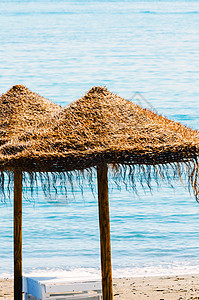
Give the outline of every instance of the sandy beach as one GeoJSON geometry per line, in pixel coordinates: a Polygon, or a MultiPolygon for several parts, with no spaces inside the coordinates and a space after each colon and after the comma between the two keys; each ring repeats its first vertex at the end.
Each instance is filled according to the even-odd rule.
{"type": "Polygon", "coordinates": [[[114,281],[117,285],[114,289],[114,299],[131,300],[129,299],[142,300],[148,299],[159,300],[182,300],[199,299],[199,274],[195,275],[189,275],[154,277],[127,278],[123,279],[114,279],[114,281]]]}
{"type": "Polygon", "coordinates": [[[0,279],[0,299],[14,299],[13,292],[13,280],[9,279],[0,279]]]}
{"type": "MultiPolygon", "coordinates": [[[[132,278],[122,278],[114,279],[114,284],[116,284],[114,287],[114,299],[127,300],[135,299],[136,300],[143,300],[147,299],[160,300],[188,300],[199,299],[199,274],[192,275],[166,276],[160,276],[132,278]]],[[[13,299],[13,280],[9,279],[0,279],[0,299],[5,299],[9,300],[13,299]]]]}

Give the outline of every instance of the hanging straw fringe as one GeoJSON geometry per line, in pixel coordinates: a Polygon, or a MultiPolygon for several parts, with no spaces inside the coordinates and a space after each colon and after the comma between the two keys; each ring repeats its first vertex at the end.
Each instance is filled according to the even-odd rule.
{"type": "MultiPolygon", "coordinates": [[[[148,190],[152,191],[154,183],[158,186],[160,186],[162,182],[173,188],[177,182],[186,188],[186,186],[191,194],[192,191],[195,198],[199,203],[199,166],[198,159],[196,158],[189,161],[172,163],[159,165],[137,165],[115,164],[109,164],[109,177],[112,183],[120,190],[123,185],[127,190],[131,190],[137,194],[139,194],[138,185],[142,187],[143,190],[148,190]]],[[[45,197],[50,197],[52,191],[54,195],[63,194],[67,200],[69,189],[75,198],[74,190],[78,187],[83,195],[84,193],[85,185],[90,188],[91,192],[95,195],[96,189],[96,168],[89,168],[89,169],[69,171],[70,172],[24,172],[23,179],[24,193],[28,195],[30,189],[31,196],[34,196],[35,191],[38,191],[39,185],[45,197]]],[[[14,176],[12,172],[0,172],[0,193],[2,201],[12,198],[14,176]]]]}

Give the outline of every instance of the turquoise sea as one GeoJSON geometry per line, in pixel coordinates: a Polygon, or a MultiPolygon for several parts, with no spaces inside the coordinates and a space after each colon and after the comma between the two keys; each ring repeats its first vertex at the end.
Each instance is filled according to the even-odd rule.
{"type": "MultiPolygon", "coordinates": [[[[104,85],[111,91],[125,98],[147,107],[148,103],[161,114],[195,129],[199,129],[199,1],[170,1],[68,0],[36,0],[32,1],[20,0],[1,0],[0,5],[0,93],[4,93],[15,84],[23,84],[33,91],[63,106],[79,98],[94,85],[104,85]]],[[[138,195],[122,188],[119,192],[110,182],[110,201],[113,269],[115,276],[133,276],[155,274],[170,274],[199,272],[199,205],[184,187],[175,183],[175,190],[163,184],[158,189],[154,183],[153,193],[138,186],[138,195]]],[[[77,186],[74,191],[75,195],[70,194],[66,202],[61,194],[57,200],[44,197],[40,189],[34,197],[30,195],[23,199],[23,265],[24,273],[78,273],[85,272],[98,273],[100,266],[98,215],[97,199],[85,184],[84,198],[77,186]]],[[[13,203],[0,201],[0,276],[11,276],[13,272],[13,203]]]]}

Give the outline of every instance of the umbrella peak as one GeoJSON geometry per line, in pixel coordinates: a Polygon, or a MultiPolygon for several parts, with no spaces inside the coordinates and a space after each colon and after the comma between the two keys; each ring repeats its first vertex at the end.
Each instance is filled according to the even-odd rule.
{"type": "Polygon", "coordinates": [[[99,103],[102,105],[106,104],[112,100],[113,102],[114,100],[114,96],[106,87],[100,86],[94,86],[82,97],[68,105],[66,108],[66,109],[70,107],[75,107],[79,106],[83,107],[91,107],[96,104],[99,103]]]}
{"type": "Polygon", "coordinates": [[[23,85],[17,84],[19,85],[14,85],[8,92],[12,93],[15,92],[25,92],[30,90],[23,85]]]}
{"type": "Polygon", "coordinates": [[[58,105],[43,97],[38,94],[33,92],[23,85],[15,85],[5,93],[1,95],[0,96],[0,107],[4,112],[4,110],[8,113],[9,110],[11,110],[10,113],[11,113],[18,108],[21,110],[19,111],[31,109],[32,106],[34,106],[34,111],[39,111],[37,112],[44,110],[51,111],[56,110],[56,111],[60,109],[58,105]]]}
{"type": "MultiPolygon", "coordinates": [[[[102,86],[94,86],[82,97],[75,101],[71,103],[66,107],[62,111],[61,115],[68,110],[79,109],[77,110],[82,110],[82,112],[88,113],[89,110],[91,114],[98,109],[103,110],[104,108],[106,109],[109,107],[114,107],[119,105],[124,105],[130,101],[124,99],[109,91],[106,87],[102,86]]],[[[137,106],[135,105],[131,103],[132,105],[137,106]]]]}
{"type": "Polygon", "coordinates": [[[92,87],[88,92],[87,95],[91,95],[95,93],[101,94],[105,95],[108,91],[109,92],[107,88],[104,86],[96,86],[92,87]]]}
{"type": "Polygon", "coordinates": [[[0,145],[4,144],[11,138],[15,136],[21,137],[23,132],[27,132],[28,134],[33,131],[34,131],[35,127],[44,122],[45,122],[46,118],[51,118],[54,113],[60,111],[61,107],[47,99],[33,92],[27,88],[23,85],[15,85],[9,90],[0,96],[0,112],[1,110],[0,119],[0,145]]]}

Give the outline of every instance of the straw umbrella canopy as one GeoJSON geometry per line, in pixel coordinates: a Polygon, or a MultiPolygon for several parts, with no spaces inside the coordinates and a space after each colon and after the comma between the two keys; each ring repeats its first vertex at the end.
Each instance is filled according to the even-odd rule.
{"type": "Polygon", "coordinates": [[[24,133],[27,137],[27,135],[32,136],[36,128],[40,126],[40,124],[45,123],[46,119],[50,117],[53,113],[57,112],[61,109],[58,105],[31,91],[23,85],[15,85],[8,91],[0,96],[0,108],[1,112],[0,117],[0,147],[8,142],[14,143],[16,138],[17,141],[24,139],[24,133]]]}
{"type": "Polygon", "coordinates": [[[16,144],[14,139],[7,145],[1,149],[0,156],[0,168],[6,168],[22,164],[25,171],[37,170],[50,171],[67,171],[77,169],[82,169],[98,165],[102,161],[109,163],[118,163],[124,165],[151,165],[164,164],[176,162],[183,162],[197,158],[199,150],[199,132],[189,128],[181,124],[170,120],[149,110],[140,107],[110,92],[105,87],[93,87],[85,96],[69,105],[64,109],[60,110],[53,118],[46,117],[45,124],[31,132],[31,135],[25,131],[22,139],[18,138],[16,144]],[[16,150],[11,153],[12,146],[16,146],[16,150]]]}
{"type": "MultiPolygon", "coordinates": [[[[32,92],[23,85],[15,85],[8,91],[0,96],[0,108],[1,112],[0,117],[0,142],[1,154],[4,154],[4,147],[9,144],[9,156],[16,152],[15,145],[24,140],[25,135],[30,137],[35,134],[35,130],[45,124],[46,119],[52,117],[54,113],[60,111],[61,107],[42,97],[37,94],[32,92]]],[[[14,285],[15,295],[15,299],[20,298],[22,294],[22,279],[21,281],[22,273],[22,219],[22,195],[21,191],[22,181],[22,175],[21,168],[19,169],[16,165],[11,168],[7,167],[0,170],[3,171],[13,171],[15,179],[14,186],[14,265],[15,281],[14,285]]],[[[1,183],[3,188],[4,175],[1,172],[1,183]]],[[[16,151],[20,151],[19,147],[16,151]]]]}
{"type": "Polygon", "coordinates": [[[139,177],[149,185],[153,174],[169,180],[182,177],[182,173],[186,171],[188,182],[193,188],[194,194],[197,200],[199,187],[198,182],[199,175],[197,158],[199,154],[199,132],[175,122],[132,103],[110,92],[105,87],[93,87],[85,96],[69,105],[64,109],[55,114],[54,117],[47,118],[45,124],[36,128],[32,134],[24,133],[23,140],[19,139],[13,140],[0,148],[0,170],[18,168],[22,171],[30,172],[67,172],[77,170],[82,170],[94,167],[97,169],[98,189],[99,216],[100,224],[101,248],[102,279],[103,299],[108,300],[113,299],[112,286],[111,263],[110,233],[107,170],[109,165],[113,171],[120,174],[124,180],[129,169],[129,177],[134,187],[134,169],[136,165],[142,173],[139,177]]]}

